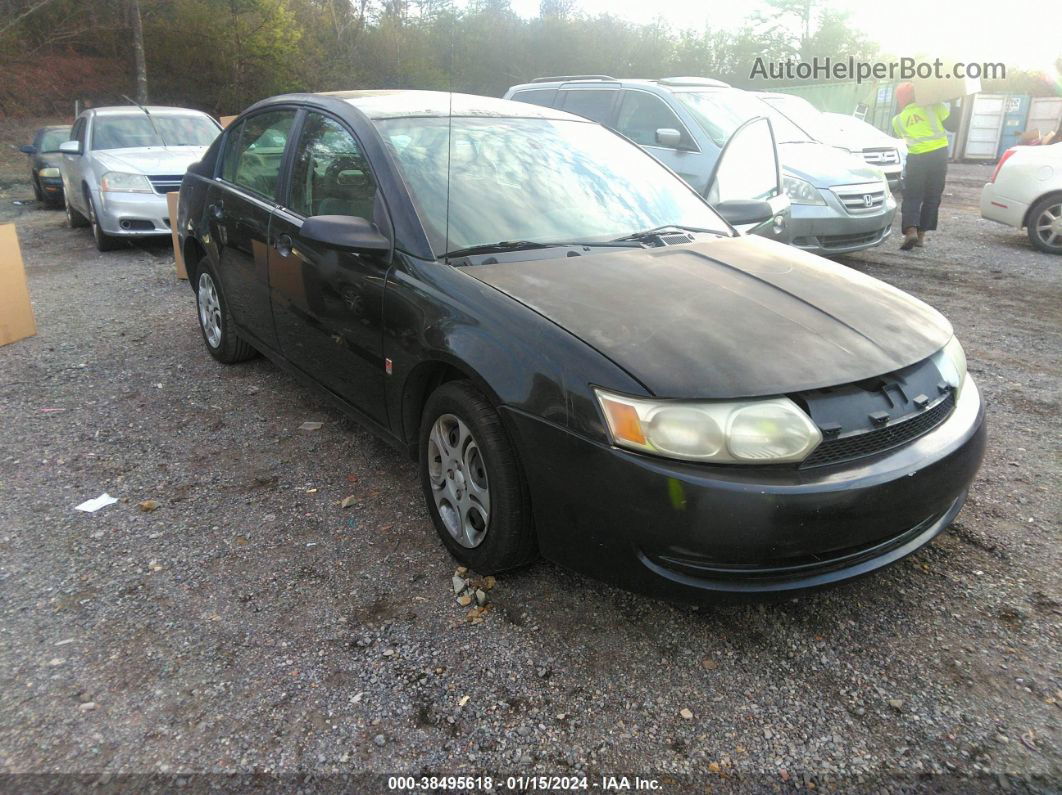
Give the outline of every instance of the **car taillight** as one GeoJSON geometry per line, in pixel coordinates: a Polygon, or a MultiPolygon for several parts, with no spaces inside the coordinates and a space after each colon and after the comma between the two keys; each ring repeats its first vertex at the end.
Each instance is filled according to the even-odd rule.
{"type": "Polygon", "coordinates": [[[998,174],[1005,163],[1017,150],[1017,147],[1012,147],[1006,150],[998,162],[990,178],[989,182],[994,183],[998,174]]]}

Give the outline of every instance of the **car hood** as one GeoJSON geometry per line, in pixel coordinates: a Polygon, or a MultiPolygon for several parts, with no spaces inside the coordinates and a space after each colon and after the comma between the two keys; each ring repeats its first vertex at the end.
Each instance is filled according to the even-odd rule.
{"type": "Polygon", "coordinates": [[[178,147],[142,147],[94,151],[93,154],[99,163],[110,170],[149,175],[172,175],[183,174],[191,164],[201,159],[208,147],[198,146],[180,146],[178,147]]]}
{"type": "Polygon", "coordinates": [[[34,167],[38,169],[49,167],[60,167],[62,163],[62,154],[58,152],[40,152],[33,155],[34,163],[34,167]]]}
{"type": "Polygon", "coordinates": [[[949,321],[928,305],[882,282],[822,258],[760,237],[746,236],[671,247],[629,250],[584,256],[467,266],[461,270],[533,309],[605,355],[657,396],[672,398],[731,398],[775,395],[857,381],[890,372],[926,358],[943,347],[953,334],[949,321]]]}
{"type": "Polygon", "coordinates": [[[869,166],[859,157],[832,146],[815,142],[785,143],[778,145],[784,171],[807,181],[816,187],[827,188],[838,185],[865,183],[881,180],[881,171],[875,167],[869,166]]]}

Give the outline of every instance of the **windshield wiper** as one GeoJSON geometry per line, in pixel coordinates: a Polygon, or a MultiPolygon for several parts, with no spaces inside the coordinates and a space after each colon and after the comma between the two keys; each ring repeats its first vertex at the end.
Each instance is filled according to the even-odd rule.
{"type": "Polygon", "coordinates": [[[443,258],[450,258],[500,252],[550,248],[561,244],[552,244],[526,240],[524,241],[500,241],[493,243],[482,244],[453,250],[442,254],[443,258]]]}
{"type": "Polygon", "coordinates": [[[655,237],[667,230],[678,230],[697,233],[701,233],[724,234],[720,230],[716,230],[678,224],[667,224],[633,233],[622,237],[616,238],[613,242],[637,241],[655,237]]]}

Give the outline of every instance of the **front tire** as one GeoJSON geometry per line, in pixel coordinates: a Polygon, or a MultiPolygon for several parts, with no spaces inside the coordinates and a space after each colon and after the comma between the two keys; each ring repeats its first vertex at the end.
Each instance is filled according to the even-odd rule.
{"type": "Polygon", "coordinates": [[[65,208],[67,224],[71,228],[83,228],[89,225],[88,219],[72,206],[68,197],[64,197],[65,208]]]}
{"type": "Polygon", "coordinates": [[[1027,231],[1030,240],[1039,250],[1053,254],[1062,254],[1062,193],[1041,198],[1030,210],[1027,231]]]}
{"type": "Polygon", "coordinates": [[[124,241],[108,234],[103,231],[99,222],[93,199],[88,195],[87,200],[89,211],[89,221],[97,249],[101,252],[106,252],[116,250],[124,244],[124,241]]]}
{"type": "Polygon", "coordinates": [[[537,546],[526,483],[516,454],[498,414],[484,396],[467,380],[443,383],[429,398],[422,414],[419,440],[421,481],[429,513],[442,541],[458,561],[481,574],[493,574],[529,563],[537,557],[537,546]]]}
{"type": "Polygon", "coordinates": [[[199,323],[204,342],[211,355],[222,363],[231,364],[243,361],[253,357],[256,353],[255,349],[238,336],[228,305],[220,289],[208,258],[204,257],[200,262],[197,269],[196,298],[199,323]]]}

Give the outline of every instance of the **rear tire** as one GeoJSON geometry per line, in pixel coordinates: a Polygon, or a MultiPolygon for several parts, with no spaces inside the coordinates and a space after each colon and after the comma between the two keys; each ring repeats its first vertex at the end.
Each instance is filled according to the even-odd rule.
{"type": "Polygon", "coordinates": [[[218,281],[207,256],[201,259],[196,272],[196,291],[197,313],[204,342],[210,354],[219,362],[230,364],[241,362],[254,357],[257,352],[252,346],[238,336],[228,305],[218,285],[218,281]]]}
{"type": "Polygon", "coordinates": [[[89,225],[89,220],[70,204],[69,197],[64,197],[67,224],[71,228],[83,228],[89,225]]]}
{"type": "Polygon", "coordinates": [[[529,496],[524,476],[516,454],[498,414],[489,402],[468,380],[446,382],[430,396],[422,413],[419,442],[421,482],[428,510],[441,540],[458,561],[481,574],[492,574],[522,566],[534,560],[538,554],[529,496]]]}
{"type": "Polygon", "coordinates": [[[1044,197],[1034,204],[1029,213],[1027,231],[1030,240],[1039,250],[1052,254],[1062,254],[1062,193],[1044,197]]]}

